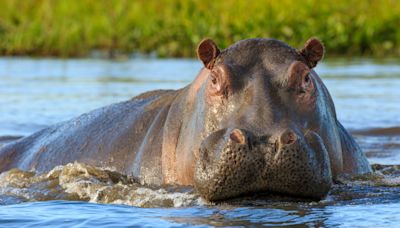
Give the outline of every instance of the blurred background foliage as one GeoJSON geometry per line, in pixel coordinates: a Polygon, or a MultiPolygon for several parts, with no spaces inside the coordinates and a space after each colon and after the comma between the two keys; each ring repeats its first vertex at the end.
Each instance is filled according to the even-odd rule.
{"type": "Polygon", "coordinates": [[[325,1],[316,0],[294,1],[286,0],[272,1],[252,1],[228,0],[224,1],[206,0],[197,1],[179,0],[13,0],[0,0],[0,54],[5,55],[69,56],[86,56],[94,50],[103,50],[109,53],[154,53],[162,57],[195,57],[195,48],[202,38],[209,37],[215,40],[221,48],[225,48],[236,41],[253,37],[272,37],[286,42],[295,47],[301,47],[309,37],[314,36],[323,40],[330,56],[339,55],[400,56],[400,0],[347,0],[325,1]]]}

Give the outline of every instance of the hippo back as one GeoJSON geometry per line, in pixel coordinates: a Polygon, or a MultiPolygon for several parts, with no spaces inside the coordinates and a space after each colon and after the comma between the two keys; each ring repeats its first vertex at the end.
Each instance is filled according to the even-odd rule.
{"type": "Polygon", "coordinates": [[[174,90],[159,90],[140,95],[128,101],[118,103],[97,109],[73,119],[44,129],[32,135],[6,145],[0,149],[0,171],[16,168],[27,170],[35,169],[40,172],[48,171],[58,165],[62,165],[76,161],[97,166],[114,168],[118,171],[136,176],[146,176],[145,182],[156,183],[161,183],[161,148],[163,131],[160,131],[167,116],[170,105],[176,94],[174,90]]]}

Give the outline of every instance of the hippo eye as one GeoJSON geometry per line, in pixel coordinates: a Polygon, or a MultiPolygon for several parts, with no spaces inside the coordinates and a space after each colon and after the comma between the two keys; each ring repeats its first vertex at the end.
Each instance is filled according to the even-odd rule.
{"type": "Polygon", "coordinates": [[[216,76],[212,74],[211,76],[211,80],[212,84],[215,84],[213,85],[217,84],[217,77],[216,76]]]}
{"type": "Polygon", "coordinates": [[[304,79],[304,81],[307,85],[310,81],[309,74],[307,74],[304,79]]]}
{"type": "Polygon", "coordinates": [[[224,81],[221,74],[220,74],[216,72],[212,72],[210,76],[210,79],[209,90],[212,95],[220,95],[224,93],[224,81]]]}
{"type": "MultiPolygon", "coordinates": [[[[301,89],[303,90],[308,90],[309,87],[312,87],[312,81],[310,75],[311,74],[306,74],[304,77],[303,82],[301,86],[301,89]]],[[[306,91],[303,91],[303,93],[304,92],[306,91]]]]}
{"type": "Polygon", "coordinates": [[[210,73],[208,80],[207,90],[209,95],[217,96],[221,96],[221,95],[225,97],[228,96],[229,85],[229,77],[228,70],[226,67],[222,66],[214,66],[210,73]]]}

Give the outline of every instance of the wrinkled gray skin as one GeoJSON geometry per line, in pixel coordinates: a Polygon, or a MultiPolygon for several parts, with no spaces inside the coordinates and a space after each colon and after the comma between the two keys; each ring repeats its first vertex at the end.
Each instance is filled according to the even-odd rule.
{"type": "Polygon", "coordinates": [[[193,83],[179,90],[154,91],[140,95],[130,100],[98,109],[71,120],[45,129],[0,148],[0,172],[16,167],[27,170],[47,171],[58,165],[76,161],[98,166],[114,167],[120,172],[133,175],[145,183],[161,185],[166,184],[193,185],[204,198],[210,200],[220,200],[255,192],[273,192],[296,196],[320,199],[327,194],[335,177],[341,173],[358,174],[370,172],[370,167],[358,145],[337,120],[332,100],[322,81],[312,69],[323,56],[323,45],[316,39],[309,40],[301,50],[294,49],[282,42],[272,39],[247,39],[239,42],[220,52],[212,40],[204,40],[197,50],[199,58],[205,65],[193,83]]]}

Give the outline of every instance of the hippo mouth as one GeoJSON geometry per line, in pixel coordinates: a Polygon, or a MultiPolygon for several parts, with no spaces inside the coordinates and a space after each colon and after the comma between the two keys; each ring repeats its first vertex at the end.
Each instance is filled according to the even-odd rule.
{"type": "Polygon", "coordinates": [[[310,131],[305,135],[301,136],[288,129],[277,135],[271,135],[255,136],[249,131],[238,129],[222,129],[211,134],[204,140],[196,156],[195,178],[195,187],[203,198],[212,201],[223,200],[251,193],[261,193],[272,192],[291,196],[318,199],[325,197],[329,191],[332,184],[332,178],[328,153],[321,138],[314,132],[310,131]]]}

